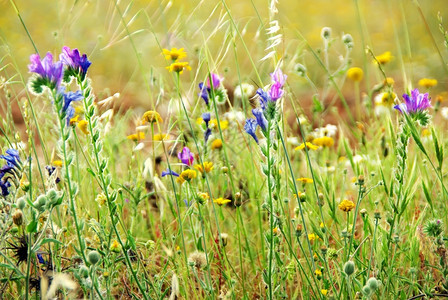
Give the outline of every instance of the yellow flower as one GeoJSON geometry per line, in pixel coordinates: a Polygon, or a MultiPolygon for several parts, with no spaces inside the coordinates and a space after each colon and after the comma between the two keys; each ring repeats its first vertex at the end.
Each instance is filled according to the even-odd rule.
{"type": "Polygon", "coordinates": [[[314,144],[318,146],[326,147],[330,147],[334,145],[334,141],[333,138],[327,136],[323,136],[323,137],[316,138],[311,142],[314,144]]]}
{"type": "Polygon", "coordinates": [[[204,122],[204,120],[200,117],[199,116],[196,120],[196,124],[198,125],[202,125],[204,122]]]}
{"type": "Polygon", "coordinates": [[[382,54],[378,56],[375,57],[378,63],[383,65],[391,61],[392,57],[392,55],[390,51],[387,51],[382,54]]]}
{"type": "Polygon", "coordinates": [[[308,233],[308,237],[309,241],[313,241],[319,238],[318,237],[318,236],[313,233],[309,234],[308,233]]]}
{"type": "Polygon", "coordinates": [[[202,165],[198,164],[193,167],[199,171],[199,172],[204,173],[204,172],[207,173],[211,172],[213,170],[213,166],[214,167],[212,162],[204,162],[203,161],[204,169],[202,165]]]}
{"type": "Polygon", "coordinates": [[[121,247],[117,240],[114,240],[111,245],[110,247],[110,251],[115,252],[117,253],[121,251],[121,247]]]}
{"type": "Polygon", "coordinates": [[[155,134],[153,138],[154,141],[158,141],[167,140],[171,137],[169,134],[155,134]]]}
{"type": "Polygon", "coordinates": [[[313,179],[309,178],[300,177],[302,178],[298,178],[297,181],[299,181],[303,183],[304,184],[309,183],[313,183],[313,179]]]}
{"type": "Polygon", "coordinates": [[[79,125],[77,125],[80,130],[85,134],[88,135],[89,133],[88,128],[87,130],[88,122],[86,120],[82,120],[77,124],[79,125]]]}
{"type": "Polygon", "coordinates": [[[218,150],[222,148],[223,144],[221,139],[217,139],[213,141],[211,145],[212,150],[218,149],[218,150]]]}
{"type": "Polygon", "coordinates": [[[101,206],[102,206],[107,202],[107,198],[104,193],[101,193],[96,196],[95,201],[101,206]]]}
{"type": "Polygon", "coordinates": [[[191,68],[188,64],[188,62],[174,62],[169,66],[165,68],[169,70],[169,72],[175,72],[181,74],[182,74],[185,69],[190,70],[191,70],[191,68]]]}
{"type": "Polygon", "coordinates": [[[327,295],[328,291],[327,289],[321,289],[321,294],[325,296],[327,295]]]}
{"type": "Polygon", "coordinates": [[[155,111],[147,111],[143,114],[142,119],[142,124],[149,123],[158,123],[156,122],[162,123],[163,121],[159,113],[155,111]]]}
{"type": "Polygon", "coordinates": [[[356,82],[358,82],[362,80],[363,78],[363,71],[361,68],[357,67],[353,67],[349,69],[348,69],[347,73],[347,77],[352,80],[356,82]]]}
{"type": "Polygon", "coordinates": [[[70,125],[74,125],[79,122],[79,115],[75,115],[74,117],[70,119],[69,123],[70,125]]]}
{"type": "Polygon", "coordinates": [[[315,275],[318,276],[322,276],[322,272],[318,269],[315,270],[315,275]]]}
{"type": "Polygon", "coordinates": [[[309,142],[303,143],[295,148],[295,150],[302,150],[305,148],[305,144],[306,145],[307,149],[312,150],[316,150],[320,147],[309,142]]]}
{"type": "Polygon", "coordinates": [[[198,197],[205,201],[205,200],[209,199],[209,194],[204,192],[198,192],[198,197]]]}
{"type": "Polygon", "coordinates": [[[325,226],[323,222],[320,223],[320,228],[324,228],[325,226]]]}
{"type": "MultiPolygon", "coordinates": [[[[229,121],[225,120],[220,120],[220,124],[221,130],[223,130],[227,129],[229,125],[229,121]]],[[[217,119],[212,119],[211,121],[210,119],[210,124],[211,128],[214,128],[219,129],[217,119]]]]}
{"type": "Polygon", "coordinates": [[[184,183],[182,182],[188,181],[188,182],[197,177],[197,175],[196,171],[189,169],[182,171],[180,175],[177,180],[180,183],[184,183]]]}
{"type": "Polygon", "coordinates": [[[53,162],[52,160],[52,165],[56,167],[61,167],[63,166],[63,162],[60,160],[54,160],[53,162]]]}
{"type": "Polygon", "coordinates": [[[384,92],[381,96],[381,102],[379,103],[375,103],[378,105],[383,105],[387,107],[389,107],[393,105],[394,104],[394,100],[398,97],[397,96],[395,93],[384,92]]]}
{"type": "Polygon", "coordinates": [[[165,49],[163,49],[163,54],[164,54],[166,59],[169,60],[176,61],[179,59],[186,57],[187,55],[183,48],[178,49],[176,48],[171,48],[171,50],[165,49]]]}
{"type": "Polygon", "coordinates": [[[425,128],[425,129],[422,130],[421,135],[422,137],[426,137],[431,136],[431,134],[430,130],[425,128]]]}
{"type": "Polygon", "coordinates": [[[389,77],[388,77],[384,80],[384,84],[386,85],[393,86],[395,82],[393,78],[389,77]]]}
{"type": "Polygon", "coordinates": [[[338,206],[339,209],[345,212],[349,212],[355,208],[355,203],[349,200],[346,200],[346,199],[342,201],[338,206]]]}
{"type": "Polygon", "coordinates": [[[418,84],[423,87],[428,88],[430,88],[436,86],[438,82],[436,79],[423,78],[419,80],[418,84]]]}
{"type": "Polygon", "coordinates": [[[135,142],[145,139],[145,133],[143,132],[138,132],[134,134],[132,134],[127,136],[127,139],[135,141],[135,142]]]}
{"type": "Polygon", "coordinates": [[[222,198],[221,196],[220,198],[214,199],[213,202],[220,206],[224,205],[230,202],[231,202],[231,200],[222,198]]]}
{"type": "Polygon", "coordinates": [[[76,105],[75,107],[74,105],[75,113],[76,115],[80,115],[84,114],[85,110],[84,112],[84,107],[81,105],[76,105]]]}

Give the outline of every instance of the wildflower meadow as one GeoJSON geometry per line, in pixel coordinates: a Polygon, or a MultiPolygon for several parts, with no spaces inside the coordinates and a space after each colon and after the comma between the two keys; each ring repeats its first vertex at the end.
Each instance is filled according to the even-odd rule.
{"type": "Polygon", "coordinates": [[[448,13],[445,0],[305,1],[282,0],[92,1],[5,0],[0,3],[0,299],[448,299],[448,186],[446,158],[448,118],[448,13]]]}

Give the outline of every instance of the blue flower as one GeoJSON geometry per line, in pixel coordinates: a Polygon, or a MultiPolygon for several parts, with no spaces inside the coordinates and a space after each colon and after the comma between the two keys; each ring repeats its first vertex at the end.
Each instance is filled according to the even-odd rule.
{"type": "Polygon", "coordinates": [[[72,51],[69,47],[65,46],[64,48],[63,46],[62,52],[60,55],[60,59],[63,63],[64,65],[69,66],[67,67],[76,73],[73,75],[80,74],[83,80],[85,76],[89,67],[90,67],[91,63],[87,58],[87,57],[86,53],[81,56],[78,49],[73,49],[72,51]]]}
{"type": "Polygon", "coordinates": [[[175,176],[175,177],[179,177],[179,174],[169,169],[166,169],[168,170],[162,172],[161,176],[164,177],[168,175],[175,176]]]}
{"type": "Polygon", "coordinates": [[[204,133],[204,138],[206,144],[209,138],[212,133],[211,129],[209,128],[208,127],[204,133]]]}
{"type": "Polygon", "coordinates": [[[403,95],[405,102],[395,106],[393,107],[402,113],[413,114],[420,112],[422,112],[427,109],[431,107],[431,105],[428,94],[429,93],[421,94],[418,89],[414,89],[411,93],[411,96],[404,94],[403,95]]]}
{"type": "Polygon", "coordinates": [[[40,264],[45,264],[45,260],[43,258],[42,254],[37,254],[37,257],[40,264]]]}
{"type": "Polygon", "coordinates": [[[11,182],[10,184],[9,180],[11,176],[6,177],[4,176],[8,173],[15,177],[15,173],[12,171],[20,168],[20,164],[21,162],[18,151],[14,149],[9,149],[5,151],[6,155],[0,155],[0,159],[2,159],[6,160],[6,165],[3,166],[0,170],[0,185],[1,195],[5,197],[5,196],[9,195],[9,187],[11,187],[11,182]]]}
{"type": "Polygon", "coordinates": [[[69,124],[71,117],[72,119],[75,113],[75,109],[70,104],[74,101],[78,101],[84,98],[81,91],[79,90],[76,92],[70,92],[66,93],[64,92],[65,88],[61,88],[60,91],[63,95],[63,99],[64,103],[63,102],[62,112],[66,117],[67,126],[69,124]]]}
{"type": "Polygon", "coordinates": [[[263,89],[259,88],[256,93],[260,96],[260,106],[264,111],[266,108],[267,102],[270,101],[271,101],[271,99],[267,92],[266,93],[263,89]]]}
{"type": "MultiPolygon", "coordinates": [[[[7,150],[6,151],[6,155],[0,155],[1,160],[2,159],[5,159],[7,163],[7,166],[4,166],[1,170],[1,172],[4,172],[4,168],[6,167],[10,167],[14,168],[16,167],[20,167],[20,160],[19,153],[17,150],[13,149],[9,149],[7,150]]],[[[10,170],[9,168],[8,172],[10,170]]]]}
{"type": "Polygon", "coordinates": [[[1,195],[5,197],[9,195],[9,188],[11,185],[11,184],[7,179],[5,180],[2,179],[4,175],[5,174],[0,173],[0,183],[1,195]]]}
{"type": "Polygon", "coordinates": [[[200,84],[199,82],[199,87],[200,91],[198,95],[204,100],[207,106],[209,105],[209,96],[210,88],[207,88],[202,81],[200,84]]]}
{"type": "Polygon", "coordinates": [[[210,119],[211,121],[211,117],[210,113],[203,113],[202,115],[202,119],[203,119],[206,125],[207,128],[209,125],[210,119]]]}
{"type": "Polygon", "coordinates": [[[258,143],[258,139],[256,135],[257,121],[254,119],[247,119],[245,125],[244,124],[244,129],[248,134],[252,136],[257,143],[258,143]]]}
{"type": "Polygon", "coordinates": [[[259,108],[256,108],[252,110],[252,112],[255,117],[258,124],[264,132],[265,131],[266,131],[268,126],[268,122],[264,115],[263,110],[259,108]]]}

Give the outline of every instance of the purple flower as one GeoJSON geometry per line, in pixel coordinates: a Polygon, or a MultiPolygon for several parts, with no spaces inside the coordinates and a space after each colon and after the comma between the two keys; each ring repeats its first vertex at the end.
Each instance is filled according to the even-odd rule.
{"type": "Polygon", "coordinates": [[[404,94],[403,95],[405,102],[395,106],[393,107],[398,110],[402,113],[413,114],[424,111],[426,109],[431,107],[431,103],[430,102],[428,93],[422,94],[420,93],[418,89],[414,89],[411,93],[411,96],[404,94]]]}
{"type": "Polygon", "coordinates": [[[178,157],[182,162],[183,163],[189,166],[191,166],[194,160],[194,156],[193,154],[188,147],[184,147],[181,152],[178,153],[178,157]]]}
{"type": "Polygon", "coordinates": [[[281,69],[277,69],[277,70],[270,74],[272,82],[280,86],[280,89],[285,84],[287,77],[287,75],[284,75],[281,69]]]}
{"type": "Polygon", "coordinates": [[[168,175],[175,176],[175,177],[179,177],[179,174],[171,170],[167,169],[167,170],[162,172],[161,176],[164,177],[168,175]]]}
{"type": "MultiPolygon", "coordinates": [[[[212,73],[211,72],[212,84],[214,89],[218,89],[219,88],[221,83],[221,79],[218,74],[212,73]]],[[[208,79],[207,77],[207,88],[211,89],[210,81],[209,77],[208,79]]]]}
{"type": "Polygon", "coordinates": [[[287,76],[282,73],[281,69],[277,69],[276,71],[270,74],[272,82],[273,82],[269,91],[269,96],[271,97],[272,101],[276,101],[282,97],[284,92],[282,88],[286,81],[287,77],[287,76]]]}
{"type": "Polygon", "coordinates": [[[31,64],[28,65],[29,71],[37,74],[47,81],[45,85],[49,85],[50,88],[54,88],[59,86],[62,79],[63,69],[63,65],[61,61],[53,62],[53,56],[49,51],[41,61],[39,54],[32,54],[30,57],[31,64]]]}
{"type": "Polygon", "coordinates": [[[252,110],[252,112],[256,119],[257,123],[261,128],[264,131],[266,131],[268,126],[268,122],[264,115],[263,110],[259,108],[256,108],[252,110]]]}
{"type": "Polygon", "coordinates": [[[91,62],[87,59],[87,55],[85,53],[81,56],[78,49],[73,49],[72,51],[69,47],[65,46],[64,46],[60,55],[60,59],[63,63],[65,65],[74,70],[75,72],[80,74],[83,79],[85,75],[86,74],[88,69],[91,64],[91,62]]]}
{"type": "MultiPolygon", "coordinates": [[[[209,103],[209,98],[211,94],[211,91],[210,78],[207,78],[206,82],[206,86],[203,81],[199,83],[199,87],[200,91],[198,94],[205,102],[208,107],[209,103]]],[[[215,90],[219,88],[221,84],[221,79],[218,74],[212,73],[210,75],[212,79],[213,90],[214,89],[215,90]]]]}
{"type": "Polygon", "coordinates": [[[244,129],[246,132],[247,133],[252,136],[257,143],[258,143],[258,139],[256,135],[257,121],[254,119],[247,119],[245,125],[244,124],[244,129]]]}
{"type": "Polygon", "coordinates": [[[271,86],[271,87],[268,93],[269,93],[270,97],[273,100],[271,101],[275,101],[279,99],[283,96],[284,90],[283,92],[282,87],[280,84],[276,83],[272,85],[271,86]]]}

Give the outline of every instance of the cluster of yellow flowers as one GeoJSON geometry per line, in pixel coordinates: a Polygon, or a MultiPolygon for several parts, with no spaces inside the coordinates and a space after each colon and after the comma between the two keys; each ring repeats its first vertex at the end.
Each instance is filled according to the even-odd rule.
{"type": "Polygon", "coordinates": [[[187,56],[185,50],[184,52],[184,48],[176,49],[178,48],[172,48],[171,50],[165,49],[163,49],[163,53],[165,56],[166,60],[171,60],[172,63],[168,66],[166,68],[171,72],[176,72],[174,73],[182,74],[185,69],[190,70],[191,70],[191,68],[188,63],[189,62],[182,62],[178,61],[179,59],[184,58],[187,56]]]}

